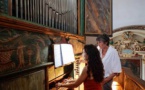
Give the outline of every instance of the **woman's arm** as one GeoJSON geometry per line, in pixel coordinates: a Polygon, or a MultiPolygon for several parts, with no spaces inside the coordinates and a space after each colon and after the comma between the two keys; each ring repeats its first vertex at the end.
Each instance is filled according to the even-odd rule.
{"type": "Polygon", "coordinates": [[[79,77],[75,82],[66,84],[59,83],[55,86],[60,87],[74,88],[77,87],[83,82],[84,82],[84,81],[87,77],[87,66],[85,66],[80,76],[79,77]]]}
{"type": "Polygon", "coordinates": [[[73,79],[70,80],[66,80],[65,82],[70,83],[77,81],[73,79]]]}

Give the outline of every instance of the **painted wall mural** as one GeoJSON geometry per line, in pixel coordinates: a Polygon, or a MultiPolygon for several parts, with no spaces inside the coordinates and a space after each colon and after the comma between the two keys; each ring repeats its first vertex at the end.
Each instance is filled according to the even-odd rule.
{"type": "Polygon", "coordinates": [[[31,67],[35,65],[42,64],[48,61],[48,49],[50,48],[47,46],[51,44],[49,37],[46,35],[38,33],[33,33],[25,31],[16,30],[7,28],[0,28],[0,76],[4,74],[5,74],[9,73],[13,71],[19,71],[23,69],[25,69],[31,67]]]}
{"type": "Polygon", "coordinates": [[[141,58],[137,58],[139,59],[121,59],[121,63],[123,67],[125,67],[130,68],[134,75],[135,75],[140,78],[141,78],[141,73],[142,75],[141,68],[141,60],[140,62],[141,58]]]}
{"type": "Polygon", "coordinates": [[[85,26],[86,26],[85,30],[85,34],[88,35],[96,35],[100,34],[105,33],[109,35],[112,35],[112,0],[85,0],[85,18],[86,22],[85,26]]]}

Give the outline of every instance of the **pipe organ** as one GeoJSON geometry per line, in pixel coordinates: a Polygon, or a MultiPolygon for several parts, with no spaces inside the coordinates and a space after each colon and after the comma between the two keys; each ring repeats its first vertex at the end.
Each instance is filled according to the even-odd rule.
{"type": "MultiPolygon", "coordinates": [[[[84,40],[85,40],[83,36],[79,36],[78,31],[78,23],[79,18],[78,13],[79,9],[78,8],[80,1],[78,0],[0,0],[0,57],[0,89],[5,90],[15,90],[19,89],[24,90],[32,89],[39,90],[51,90],[55,89],[55,83],[64,79],[69,78],[67,79],[77,78],[81,72],[80,67],[79,58],[76,58],[75,62],[68,65],[57,68],[54,68],[54,62],[52,53],[53,53],[51,45],[57,43],[69,43],[73,45],[74,55],[79,54],[78,56],[81,56],[82,48],[83,50],[84,40]],[[9,63],[5,62],[8,61],[9,63]]],[[[82,90],[79,86],[78,90],[82,90]]]]}
{"type": "Polygon", "coordinates": [[[0,7],[3,9],[7,7],[9,7],[5,10],[1,11],[0,12],[7,13],[11,16],[24,20],[45,26],[50,28],[54,28],[62,31],[67,32],[74,34],[77,34],[77,0],[4,0],[2,3],[8,2],[9,3],[2,6],[0,7]]]}

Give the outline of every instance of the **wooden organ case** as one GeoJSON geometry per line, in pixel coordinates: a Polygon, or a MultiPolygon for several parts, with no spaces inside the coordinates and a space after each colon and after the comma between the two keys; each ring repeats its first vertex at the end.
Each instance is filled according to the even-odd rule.
{"type": "Polygon", "coordinates": [[[2,0],[0,3],[0,90],[50,90],[54,88],[54,83],[55,83],[64,79],[71,76],[74,78],[76,76],[74,70],[74,63],[58,68],[54,68],[54,62],[51,47],[52,44],[59,43],[69,43],[73,45],[74,53],[75,54],[81,53],[83,47],[84,37],[79,35],[78,24],[79,19],[78,10],[78,4],[79,0],[2,0]]]}

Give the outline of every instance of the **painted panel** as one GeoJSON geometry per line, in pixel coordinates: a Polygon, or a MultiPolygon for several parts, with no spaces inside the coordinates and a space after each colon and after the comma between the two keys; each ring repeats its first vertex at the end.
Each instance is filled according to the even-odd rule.
{"type": "Polygon", "coordinates": [[[121,63],[123,67],[127,67],[131,69],[134,75],[135,74],[137,77],[142,78],[140,77],[142,73],[141,72],[141,63],[140,59],[121,59],[121,63]]]}
{"type": "Polygon", "coordinates": [[[85,21],[86,19],[85,23],[86,21],[85,25],[86,29],[85,27],[85,34],[88,35],[96,35],[100,34],[105,33],[109,35],[112,35],[112,0],[84,0],[86,1],[85,6],[85,21]]]}
{"type": "Polygon", "coordinates": [[[45,90],[45,81],[44,83],[45,77],[45,71],[43,70],[38,71],[27,75],[26,75],[16,78],[15,78],[11,80],[11,79],[7,81],[0,83],[0,90],[45,90]]]}
{"type": "Polygon", "coordinates": [[[8,0],[0,0],[0,13],[3,13],[8,14],[8,0]]]}
{"type": "Polygon", "coordinates": [[[32,33],[30,32],[17,30],[5,28],[0,28],[0,76],[6,74],[10,73],[14,71],[16,71],[14,72],[20,71],[24,69],[30,68],[34,66],[42,64],[48,61],[48,46],[50,42],[48,36],[43,34],[37,33],[32,33]]]}

